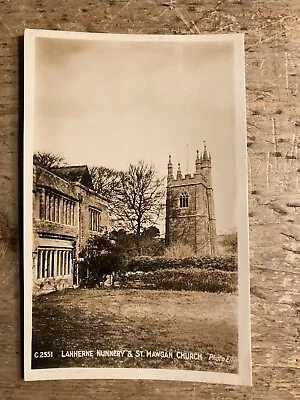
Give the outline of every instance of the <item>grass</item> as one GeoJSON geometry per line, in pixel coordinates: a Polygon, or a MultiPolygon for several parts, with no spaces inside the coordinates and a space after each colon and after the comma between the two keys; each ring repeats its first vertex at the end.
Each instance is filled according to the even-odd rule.
{"type": "Polygon", "coordinates": [[[121,367],[186,369],[235,373],[237,366],[235,362],[227,362],[220,358],[208,361],[209,353],[226,358],[228,356],[237,357],[237,296],[229,294],[219,294],[188,291],[161,291],[125,289],[108,290],[90,289],[70,289],[41,296],[33,299],[33,352],[53,351],[53,358],[33,358],[32,363],[33,368],[73,367],[121,367]],[[136,350],[151,351],[173,351],[174,358],[150,357],[129,357],[127,352],[124,357],[92,357],[62,358],[61,354],[71,350],[94,350],[96,355],[96,350],[130,350],[134,354],[136,350]],[[202,360],[180,360],[174,355],[178,352],[194,352],[202,354],[202,360]]]}

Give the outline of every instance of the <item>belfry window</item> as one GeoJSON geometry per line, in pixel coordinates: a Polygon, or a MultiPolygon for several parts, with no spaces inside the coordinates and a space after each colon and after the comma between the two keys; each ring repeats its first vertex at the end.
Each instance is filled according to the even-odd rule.
{"type": "Polygon", "coordinates": [[[182,192],[180,196],[180,208],[186,208],[188,207],[189,197],[188,193],[186,192],[182,192]]]}

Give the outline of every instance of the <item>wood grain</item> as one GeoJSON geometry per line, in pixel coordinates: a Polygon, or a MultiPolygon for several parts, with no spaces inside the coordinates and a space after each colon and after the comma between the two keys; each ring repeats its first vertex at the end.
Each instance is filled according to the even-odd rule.
{"type": "Polygon", "coordinates": [[[0,0],[0,219],[1,237],[0,344],[0,398],[5,399],[66,399],[71,397],[75,400],[90,398],[119,399],[135,398],[140,399],[300,399],[299,371],[300,365],[299,335],[300,327],[299,265],[300,251],[300,198],[299,194],[300,164],[299,49],[299,0],[201,0],[156,0],[88,0],[50,0],[0,0]],[[24,382],[21,377],[21,273],[19,233],[21,225],[20,183],[23,179],[20,164],[22,157],[22,87],[20,41],[25,28],[33,28],[101,32],[134,33],[187,34],[233,32],[244,32],[246,45],[246,75],[247,97],[251,271],[253,364],[254,379],[252,388],[172,382],[130,381],[92,381],[24,382]]]}

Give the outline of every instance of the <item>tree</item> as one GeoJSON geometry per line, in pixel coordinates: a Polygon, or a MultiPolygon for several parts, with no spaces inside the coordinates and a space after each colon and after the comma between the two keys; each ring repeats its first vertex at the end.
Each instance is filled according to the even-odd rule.
{"type": "Polygon", "coordinates": [[[163,199],[165,194],[164,187],[164,178],[159,178],[153,165],[149,165],[143,161],[139,161],[136,165],[130,164],[126,172],[121,173],[119,187],[113,200],[114,212],[116,223],[133,233],[140,236],[144,228],[148,226],[156,223],[164,207],[163,199]]]}
{"type": "Polygon", "coordinates": [[[155,226],[149,226],[148,228],[144,229],[142,233],[142,237],[146,238],[155,239],[153,238],[158,238],[160,236],[160,232],[158,228],[155,226]]]}
{"type": "Polygon", "coordinates": [[[137,235],[133,233],[128,233],[123,229],[115,230],[110,233],[110,238],[114,240],[118,247],[122,255],[122,258],[126,261],[133,257],[142,256],[163,256],[165,248],[165,243],[164,238],[160,238],[160,233],[159,229],[154,226],[150,226],[149,228],[144,229],[141,235],[137,235]]]}
{"type": "Polygon", "coordinates": [[[90,173],[95,191],[96,191],[100,194],[108,199],[112,199],[116,194],[120,187],[120,181],[122,173],[121,172],[107,167],[102,166],[96,167],[98,166],[94,166],[89,169],[90,173]]]}
{"type": "Polygon", "coordinates": [[[113,169],[105,167],[91,167],[90,171],[94,187],[97,192],[108,199],[111,226],[115,229],[125,229],[126,231],[140,236],[145,228],[156,223],[164,207],[164,178],[159,178],[153,165],[149,165],[143,161],[139,161],[136,165],[130,164],[127,171],[117,171],[113,169]]]}
{"type": "Polygon", "coordinates": [[[65,160],[62,156],[49,152],[44,152],[38,151],[34,153],[33,157],[33,161],[38,164],[48,169],[62,167],[62,166],[66,166],[67,164],[65,160]]]}
{"type": "Polygon", "coordinates": [[[81,286],[95,287],[98,286],[105,281],[107,276],[122,270],[124,264],[121,253],[119,250],[117,245],[107,238],[102,236],[102,237],[95,236],[89,239],[84,249],[81,251],[80,256],[82,259],[80,266],[81,286]]]}
{"type": "Polygon", "coordinates": [[[136,235],[132,233],[128,233],[125,229],[118,229],[120,230],[115,230],[111,231],[110,235],[110,239],[114,241],[122,255],[122,258],[125,262],[129,260],[130,258],[135,257],[140,255],[140,248],[139,237],[136,235]]]}
{"type": "Polygon", "coordinates": [[[160,232],[158,228],[154,226],[151,226],[145,229],[144,229],[140,237],[140,255],[151,256],[163,256],[163,255],[165,251],[165,239],[164,237],[160,237],[160,232]]]}

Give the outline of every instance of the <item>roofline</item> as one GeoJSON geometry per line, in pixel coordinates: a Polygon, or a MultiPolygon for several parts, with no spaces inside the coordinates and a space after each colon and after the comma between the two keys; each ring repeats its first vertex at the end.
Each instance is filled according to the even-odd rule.
{"type": "Polygon", "coordinates": [[[108,205],[108,200],[103,196],[98,193],[94,190],[87,187],[79,182],[72,182],[72,184],[73,184],[80,187],[84,188],[86,191],[90,192],[98,197],[102,200],[106,202],[108,205]]]}
{"type": "Polygon", "coordinates": [[[53,175],[54,175],[59,178],[66,182],[66,183],[71,184],[71,182],[63,178],[62,177],[51,170],[47,168],[46,168],[39,163],[34,161],[33,164],[34,165],[38,166],[39,167],[53,175]]]}
{"type": "Polygon", "coordinates": [[[55,167],[52,169],[56,169],[71,168],[81,168],[83,167],[89,169],[89,167],[85,164],[83,165],[76,165],[68,166],[68,165],[59,167],[55,167]]]}
{"type": "MultiPolygon", "coordinates": [[[[37,165],[38,166],[44,170],[57,177],[61,179],[65,182],[72,185],[78,186],[83,188],[87,191],[90,192],[95,195],[108,204],[108,200],[103,196],[97,193],[96,191],[89,188],[79,182],[72,182],[65,179],[60,176],[61,175],[56,174],[50,170],[49,170],[38,163],[37,162],[33,162],[33,165],[37,165]]],[[[86,167],[88,168],[87,165],[86,167]]]]}

